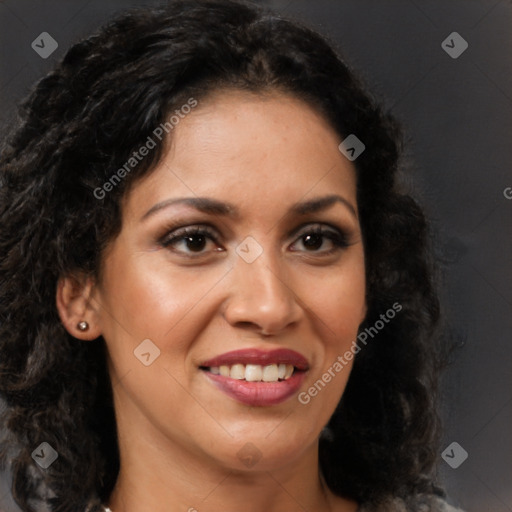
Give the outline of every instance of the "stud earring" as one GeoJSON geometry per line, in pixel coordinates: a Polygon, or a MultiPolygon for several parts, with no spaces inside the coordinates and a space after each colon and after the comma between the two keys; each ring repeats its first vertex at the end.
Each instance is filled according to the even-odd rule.
{"type": "Polygon", "coordinates": [[[80,321],[77,325],[78,330],[83,331],[81,332],[88,330],[89,326],[89,324],[85,321],[80,321]]]}

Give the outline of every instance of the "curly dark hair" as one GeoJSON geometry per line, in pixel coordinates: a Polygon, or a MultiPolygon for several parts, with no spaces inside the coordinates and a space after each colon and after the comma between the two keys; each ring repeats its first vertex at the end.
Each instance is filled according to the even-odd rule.
{"type": "Polygon", "coordinates": [[[58,316],[55,300],[57,279],[78,271],[97,277],[104,250],[121,230],[121,200],[136,182],[155,168],[165,149],[161,143],[100,201],[94,194],[171,113],[192,96],[200,102],[214,91],[230,88],[253,92],[280,91],[305,101],[323,114],[342,139],[353,132],[367,147],[354,163],[357,171],[357,198],[365,251],[368,313],[361,330],[371,326],[397,301],[403,309],[357,356],[342,398],[320,441],[320,468],[329,487],[336,494],[374,505],[392,496],[406,497],[418,493],[445,495],[437,483],[436,467],[440,428],[437,404],[441,347],[439,331],[440,315],[426,219],[419,205],[399,183],[403,137],[398,123],[367,91],[361,80],[333,49],[334,45],[311,29],[256,6],[230,0],[178,0],[161,7],[133,9],[120,14],[93,35],[73,45],[53,70],[38,82],[20,108],[21,120],[3,140],[0,161],[0,392],[7,404],[1,422],[8,433],[0,454],[3,465],[12,469],[12,496],[24,511],[33,512],[36,501],[45,501],[54,512],[99,511],[113,489],[120,468],[111,384],[106,364],[106,349],[103,337],[92,343],[80,342],[66,331],[58,316]],[[35,465],[30,453],[44,440],[58,451],[58,462],[43,471],[35,465]]]}

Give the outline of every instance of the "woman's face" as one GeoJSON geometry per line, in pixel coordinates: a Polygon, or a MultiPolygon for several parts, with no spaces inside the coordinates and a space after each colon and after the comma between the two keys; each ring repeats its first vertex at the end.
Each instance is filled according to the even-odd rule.
{"type": "Polygon", "coordinates": [[[262,96],[230,91],[218,93],[196,107],[173,128],[171,148],[154,172],[135,184],[123,203],[123,228],[104,256],[101,281],[93,292],[99,313],[98,324],[108,347],[117,421],[124,438],[144,438],[159,449],[190,454],[227,468],[251,469],[257,459],[256,469],[275,468],[316,450],[318,437],[342,396],[353,361],[348,361],[341,371],[332,368],[351,346],[366,312],[363,246],[356,204],[356,175],[354,166],[337,150],[341,139],[318,113],[299,100],[283,95],[262,96]],[[324,377],[313,394],[307,390],[324,377]]]}

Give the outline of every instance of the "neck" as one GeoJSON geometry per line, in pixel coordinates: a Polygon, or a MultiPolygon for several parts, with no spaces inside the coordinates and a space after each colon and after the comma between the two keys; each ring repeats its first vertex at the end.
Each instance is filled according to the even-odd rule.
{"type": "Polygon", "coordinates": [[[172,445],[167,438],[164,443],[155,442],[155,437],[150,437],[149,443],[143,435],[133,440],[119,435],[121,457],[119,475],[108,504],[112,512],[166,512],[170,510],[181,510],[191,512],[217,512],[221,510],[243,510],[247,512],[303,512],[308,509],[323,512],[356,512],[357,503],[336,496],[327,488],[318,470],[318,445],[313,446],[299,458],[277,467],[259,471],[254,468],[243,471],[223,467],[216,462],[186,451],[182,445],[172,445]]]}

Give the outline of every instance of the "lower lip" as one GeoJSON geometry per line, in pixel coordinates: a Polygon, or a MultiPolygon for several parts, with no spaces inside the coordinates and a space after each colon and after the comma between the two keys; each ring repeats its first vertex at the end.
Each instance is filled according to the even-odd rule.
{"type": "Polygon", "coordinates": [[[232,398],[244,404],[252,406],[267,406],[279,404],[283,402],[295,394],[299,389],[306,375],[306,371],[297,371],[289,378],[285,380],[276,382],[249,382],[244,380],[240,380],[213,374],[207,371],[203,371],[206,375],[219,389],[232,398]]]}

